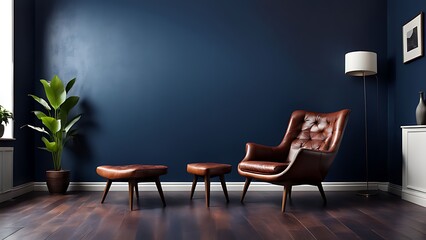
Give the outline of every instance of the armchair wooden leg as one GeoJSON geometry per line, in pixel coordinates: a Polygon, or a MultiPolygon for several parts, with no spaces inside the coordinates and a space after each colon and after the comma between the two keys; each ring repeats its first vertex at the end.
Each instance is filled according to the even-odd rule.
{"type": "Polygon", "coordinates": [[[205,175],[205,191],[206,203],[206,207],[209,207],[210,199],[210,177],[209,175],[205,175]]]}
{"type": "Polygon", "coordinates": [[[328,204],[327,203],[327,201],[324,190],[323,191],[323,187],[321,183],[320,182],[317,186],[320,192],[324,202],[324,205],[328,204]]]}
{"type": "Polygon", "coordinates": [[[282,207],[282,211],[284,214],[286,206],[286,202],[288,195],[291,190],[291,186],[284,186],[283,192],[282,207]]]}
{"type": "Polygon", "coordinates": [[[246,177],[245,186],[244,184],[243,192],[241,198],[241,203],[243,203],[246,193],[252,180],[253,179],[247,178],[246,177]]]}
{"type": "Polygon", "coordinates": [[[138,201],[139,199],[139,193],[138,186],[138,182],[135,182],[134,186],[135,194],[138,201]]]}
{"type": "Polygon", "coordinates": [[[225,180],[224,175],[220,175],[219,177],[221,182],[222,188],[227,202],[229,202],[229,199],[227,189],[225,180]]]}
{"type": "Polygon", "coordinates": [[[292,189],[292,186],[288,186],[288,191],[287,189],[288,193],[288,197],[291,203],[292,198],[291,200],[292,189]]]}
{"type": "Polygon", "coordinates": [[[107,182],[106,187],[105,187],[101,202],[102,203],[103,203],[108,193],[112,183],[112,180],[108,179],[107,182]]]}
{"type": "Polygon", "coordinates": [[[132,212],[133,208],[133,196],[134,186],[135,184],[133,180],[129,180],[128,184],[129,186],[129,203],[130,209],[132,212]]]}
{"type": "Polygon", "coordinates": [[[192,200],[196,186],[198,178],[198,177],[199,176],[195,175],[194,174],[193,181],[191,189],[191,193],[190,198],[192,200]]]}
{"type": "Polygon", "coordinates": [[[157,188],[158,191],[164,207],[166,206],[166,204],[164,196],[161,185],[159,177],[158,176],[155,180],[155,181],[157,188]]]}

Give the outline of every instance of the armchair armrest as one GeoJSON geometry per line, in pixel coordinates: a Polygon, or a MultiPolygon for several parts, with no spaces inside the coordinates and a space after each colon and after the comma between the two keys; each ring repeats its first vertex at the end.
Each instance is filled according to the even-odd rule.
{"type": "Polygon", "coordinates": [[[246,146],[246,154],[243,160],[241,161],[248,161],[252,160],[261,161],[282,161],[284,157],[281,150],[276,147],[267,146],[254,143],[247,143],[246,146]]]}

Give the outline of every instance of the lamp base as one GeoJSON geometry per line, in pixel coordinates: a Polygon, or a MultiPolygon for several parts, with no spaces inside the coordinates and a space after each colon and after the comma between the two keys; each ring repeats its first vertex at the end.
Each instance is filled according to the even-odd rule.
{"type": "Polygon", "coordinates": [[[367,197],[373,196],[378,194],[378,190],[360,190],[362,191],[358,191],[357,194],[357,195],[365,197],[369,198],[367,197]]]}

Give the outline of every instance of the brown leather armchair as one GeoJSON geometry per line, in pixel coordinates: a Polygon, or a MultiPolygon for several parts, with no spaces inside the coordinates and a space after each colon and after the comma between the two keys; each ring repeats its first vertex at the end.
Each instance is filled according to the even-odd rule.
{"type": "Polygon", "coordinates": [[[251,143],[246,143],[246,155],[242,161],[238,164],[238,171],[240,175],[246,177],[246,179],[241,199],[242,203],[252,179],[267,182],[284,186],[282,205],[282,212],[285,212],[286,201],[287,197],[291,195],[292,186],[296,185],[307,184],[317,186],[325,203],[326,199],[323,188],[321,183],[327,175],[328,170],[334,159],[338,151],[350,111],[351,110],[345,109],[340,111],[331,113],[322,113],[310,112],[299,110],[293,112],[290,119],[287,131],[282,141],[278,146],[272,147],[251,143]]]}

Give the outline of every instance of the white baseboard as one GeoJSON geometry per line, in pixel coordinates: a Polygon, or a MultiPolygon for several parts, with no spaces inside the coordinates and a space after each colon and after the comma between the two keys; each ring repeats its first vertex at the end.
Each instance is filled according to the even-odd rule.
{"type": "MultiPolygon", "coordinates": [[[[6,192],[0,193],[0,203],[8,200],[33,191],[47,191],[47,187],[45,182],[32,182],[17,186],[6,192]]],[[[356,191],[366,189],[366,182],[324,182],[323,187],[325,191],[356,191]]],[[[104,182],[71,182],[68,191],[103,191],[106,183],[104,182]]],[[[401,186],[386,182],[369,182],[369,189],[379,190],[392,193],[396,195],[401,196],[402,189],[401,186]]],[[[190,182],[161,182],[163,191],[190,191],[192,183],[190,182]]],[[[252,182],[248,191],[282,191],[284,187],[263,182],[252,182]]],[[[242,191],[245,182],[228,182],[226,183],[228,191],[242,191]]],[[[128,191],[128,186],[127,182],[113,182],[110,191],[128,191]]],[[[157,191],[155,183],[151,183],[139,183],[139,191],[157,191]]],[[[308,185],[293,186],[293,191],[318,191],[317,187],[308,185]]],[[[221,184],[218,182],[211,182],[211,191],[222,191],[221,184]]],[[[199,182],[196,187],[196,191],[204,191],[204,182],[199,182]]]]}
{"type": "Polygon", "coordinates": [[[421,206],[426,207],[426,195],[424,192],[414,191],[410,189],[405,189],[403,190],[402,191],[402,199],[405,200],[406,200],[421,206]]]}
{"type": "MultiPolygon", "coordinates": [[[[366,182],[324,182],[323,187],[325,191],[356,191],[366,189],[366,182]]],[[[106,183],[104,182],[71,182],[68,191],[104,191],[106,183]]],[[[163,191],[190,191],[192,182],[163,182],[161,183],[163,191]]],[[[281,186],[263,182],[252,182],[249,187],[249,191],[282,191],[283,187],[281,186]]],[[[227,182],[226,184],[228,191],[242,191],[245,182],[227,182]]],[[[113,182],[110,191],[128,191],[128,182],[113,182]]],[[[139,191],[158,191],[154,182],[144,182],[139,184],[139,191]]],[[[302,185],[298,186],[294,186],[292,191],[318,191],[317,187],[309,185],[302,185]]],[[[47,191],[46,182],[34,182],[34,191],[47,191]]],[[[369,188],[377,190],[381,186],[387,186],[389,183],[377,182],[369,182],[369,188]]],[[[217,182],[211,182],[211,191],[222,191],[221,183],[217,182]]],[[[204,191],[204,183],[202,182],[197,183],[196,191],[204,191]]]]}
{"type": "Polygon", "coordinates": [[[384,182],[386,183],[381,183],[378,185],[378,189],[382,191],[388,192],[398,196],[401,196],[402,191],[402,187],[400,185],[392,184],[394,183],[384,182]]]}
{"type": "Polygon", "coordinates": [[[395,184],[389,183],[388,189],[387,190],[388,192],[393,194],[396,195],[401,196],[402,194],[402,187],[401,185],[397,185],[395,184]]]}
{"type": "Polygon", "coordinates": [[[31,182],[29,183],[28,183],[14,187],[11,189],[5,192],[0,193],[0,203],[6,201],[24,194],[27,193],[34,191],[34,184],[35,183],[31,182]]]}

